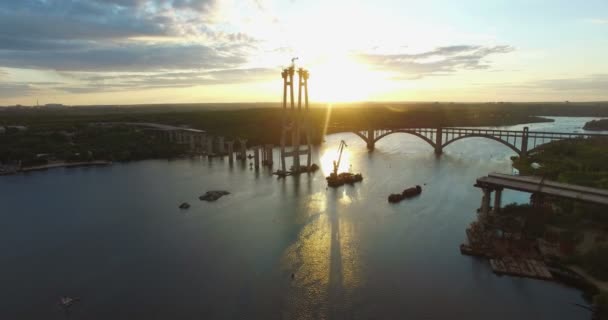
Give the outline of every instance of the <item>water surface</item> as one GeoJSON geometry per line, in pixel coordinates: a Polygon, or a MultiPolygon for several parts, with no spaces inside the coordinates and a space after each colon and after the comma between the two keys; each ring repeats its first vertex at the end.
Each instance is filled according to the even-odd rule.
{"type": "MultiPolygon", "coordinates": [[[[465,227],[475,219],[482,193],[473,186],[475,179],[491,172],[512,173],[509,157],[515,155],[508,147],[484,138],[464,139],[448,146],[441,157],[435,157],[432,147],[413,135],[395,134],[378,141],[375,152],[368,154],[363,141],[352,133],[329,135],[322,147],[315,149],[314,160],[324,168],[315,174],[279,180],[266,169],[251,171],[248,164],[236,163],[234,167],[219,159],[153,160],[95,168],[58,169],[0,178],[0,287],[0,319],[62,319],[66,317],[56,305],[60,295],[72,295],[83,299],[71,310],[70,319],[462,319],[589,319],[588,312],[572,304],[584,302],[579,291],[555,283],[493,275],[486,261],[460,255],[458,246],[465,239],[465,227]],[[362,184],[327,190],[324,177],[330,168],[334,150],[343,138],[348,144],[343,167],[365,175],[362,184]],[[424,188],[421,197],[394,205],[386,201],[387,195],[417,184],[424,188]],[[212,189],[224,189],[233,193],[213,203],[200,202],[197,196],[212,189]],[[193,207],[183,212],[177,206],[187,200],[193,207]]],[[[529,124],[530,130],[579,131],[588,118],[557,118],[555,123],[529,124]]],[[[506,191],[503,202],[527,201],[528,195],[506,191]]],[[[521,130],[523,125],[502,128],[521,130]]]]}

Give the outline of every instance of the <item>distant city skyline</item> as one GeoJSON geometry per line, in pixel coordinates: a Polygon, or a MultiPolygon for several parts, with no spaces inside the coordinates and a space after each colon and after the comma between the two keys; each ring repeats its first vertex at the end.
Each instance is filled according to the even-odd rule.
{"type": "Polygon", "coordinates": [[[449,1],[402,1],[394,0],[358,1],[186,0],[99,0],[81,1],[59,0],[0,1],[0,105],[28,105],[60,103],[70,105],[233,102],[278,102],[281,98],[281,68],[287,66],[292,57],[299,57],[298,63],[310,69],[310,94],[312,102],[387,101],[608,101],[608,1],[489,1],[477,0],[449,1]]]}

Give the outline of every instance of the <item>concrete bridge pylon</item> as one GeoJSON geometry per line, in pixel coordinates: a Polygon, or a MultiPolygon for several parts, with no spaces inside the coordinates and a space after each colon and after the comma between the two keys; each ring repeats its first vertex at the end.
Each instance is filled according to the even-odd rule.
{"type": "Polygon", "coordinates": [[[292,173],[298,173],[301,171],[300,156],[307,155],[307,168],[311,166],[312,157],[311,153],[312,147],[310,131],[309,114],[308,85],[309,71],[300,67],[296,70],[294,63],[295,57],[290,66],[282,71],[283,85],[283,98],[282,125],[280,145],[281,171],[286,172],[290,171],[287,167],[286,158],[293,157],[292,163],[293,165],[292,173]],[[294,84],[296,72],[297,74],[298,91],[297,106],[294,97],[294,84]],[[305,141],[304,145],[302,142],[303,138],[305,141]]]}

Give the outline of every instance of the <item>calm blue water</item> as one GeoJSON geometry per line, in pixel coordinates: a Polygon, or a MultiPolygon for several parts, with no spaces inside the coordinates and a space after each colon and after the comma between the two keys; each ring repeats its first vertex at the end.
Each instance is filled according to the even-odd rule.
{"type": "MultiPolygon", "coordinates": [[[[101,168],[59,169],[0,178],[0,319],[65,319],[56,302],[61,295],[79,296],[82,300],[71,310],[70,319],[459,319],[589,319],[589,314],[572,303],[584,303],[579,292],[552,282],[494,276],[487,262],[460,255],[458,246],[465,239],[465,227],[475,219],[482,193],[473,186],[476,178],[493,171],[511,173],[510,149],[493,141],[479,138],[465,139],[447,147],[440,158],[436,158],[431,147],[417,137],[401,134],[389,136],[377,143],[375,152],[367,153],[364,142],[352,134],[328,135],[325,144],[315,151],[315,161],[328,170],[332,159],[331,153],[342,138],[349,144],[344,166],[365,175],[362,184],[327,190],[323,172],[278,181],[266,168],[257,173],[245,165],[229,166],[227,161],[200,159],[136,162],[101,168]],[[424,188],[421,197],[392,206],[386,200],[387,195],[418,183],[424,188]],[[233,193],[213,203],[200,202],[197,196],[212,189],[224,189],[233,193]],[[181,212],[177,206],[187,200],[193,207],[181,212]]],[[[533,130],[577,131],[590,118],[557,118],[556,123],[527,125],[533,130]]],[[[506,192],[504,202],[525,201],[529,195],[506,192]]],[[[505,127],[519,130],[524,126],[505,127]]]]}

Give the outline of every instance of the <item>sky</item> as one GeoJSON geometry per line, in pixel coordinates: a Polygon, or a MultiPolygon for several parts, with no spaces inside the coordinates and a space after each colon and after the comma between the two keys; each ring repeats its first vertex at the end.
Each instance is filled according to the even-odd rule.
{"type": "Polygon", "coordinates": [[[311,102],[366,101],[439,101],[480,102],[511,101],[608,101],[608,0],[565,1],[557,0],[480,0],[438,1],[376,0],[372,1],[290,0],[0,0],[0,105],[61,103],[69,105],[228,102],[279,102],[282,98],[281,69],[288,66],[292,57],[298,57],[297,66],[310,70],[309,88],[311,102]]]}

